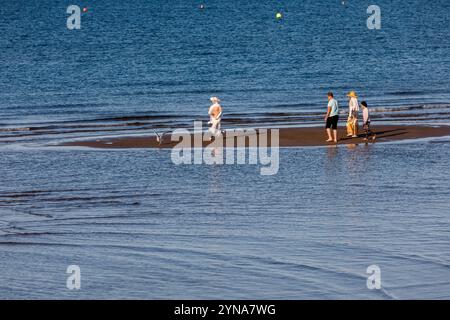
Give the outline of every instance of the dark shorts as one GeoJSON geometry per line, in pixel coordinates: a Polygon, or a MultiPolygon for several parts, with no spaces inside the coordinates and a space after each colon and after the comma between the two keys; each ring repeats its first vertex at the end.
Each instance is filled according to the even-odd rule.
{"type": "Polygon", "coordinates": [[[335,130],[337,129],[339,117],[337,114],[336,116],[328,117],[326,123],[326,129],[331,128],[335,130]]]}

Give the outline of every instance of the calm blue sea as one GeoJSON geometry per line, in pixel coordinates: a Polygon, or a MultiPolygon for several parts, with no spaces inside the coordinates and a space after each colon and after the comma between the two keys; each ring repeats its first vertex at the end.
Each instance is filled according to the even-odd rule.
{"type": "Polygon", "coordinates": [[[379,123],[450,123],[450,3],[446,0],[424,1],[312,1],[243,1],[205,0],[206,9],[199,10],[200,1],[182,0],[0,1],[0,299],[71,298],[318,299],[326,298],[341,299],[450,299],[450,140],[446,138],[411,142],[330,148],[281,149],[279,174],[261,177],[258,165],[174,165],[170,160],[170,150],[94,150],[47,147],[68,139],[111,135],[148,134],[158,130],[192,126],[192,120],[206,120],[210,96],[218,95],[224,103],[224,127],[307,125],[322,123],[326,92],[332,89],[343,107],[347,91],[354,90],[371,106],[373,121],[379,123]],[[89,9],[81,17],[81,30],[66,29],[67,7],[73,3],[89,9]],[[381,6],[382,26],[380,30],[366,29],[367,9],[372,3],[381,6]],[[81,290],[69,291],[66,286],[68,264],[81,266],[81,290]],[[374,264],[381,268],[382,290],[368,290],[366,268],[374,264]],[[274,19],[277,11],[284,13],[281,22],[274,19]]]}

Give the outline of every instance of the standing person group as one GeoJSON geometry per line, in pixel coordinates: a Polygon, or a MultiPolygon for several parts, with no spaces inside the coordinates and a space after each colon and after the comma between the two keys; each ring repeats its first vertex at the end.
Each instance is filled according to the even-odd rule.
{"type": "MultiPolygon", "coordinates": [[[[338,103],[332,92],[328,92],[328,101],[327,112],[325,116],[327,134],[329,138],[325,141],[337,143],[337,129],[339,118],[339,108],[338,103]]],[[[351,91],[346,95],[349,99],[349,111],[346,124],[347,130],[347,137],[358,138],[358,117],[360,109],[360,106],[358,102],[358,97],[355,91],[351,91]]],[[[374,141],[375,136],[370,129],[370,122],[369,111],[367,103],[364,101],[360,104],[363,111],[363,127],[365,134],[364,140],[367,141],[370,135],[374,141]]]]}
{"type": "MultiPolygon", "coordinates": [[[[332,92],[327,92],[328,99],[327,112],[325,116],[326,130],[328,137],[327,142],[331,142],[338,143],[338,137],[339,105],[332,92]]],[[[355,91],[351,91],[346,95],[349,99],[349,110],[346,127],[347,127],[347,137],[351,137],[355,138],[358,137],[358,115],[360,110],[360,106],[357,99],[358,97],[355,91]]],[[[211,140],[220,137],[222,133],[221,128],[222,112],[222,108],[220,104],[220,99],[216,97],[211,97],[210,100],[212,104],[209,109],[208,113],[210,117],[210,121],[207,123],[212,126],[209,129],[212,135],[211,140]]],[[[374,141],[375,137],[370,128],[370,120],[369,111],[367,103],[364,100],[361,105],[363,116],[363,129],[365,133],[365,137],[364,140],[367,141],[370,135],[374,141]]]]}

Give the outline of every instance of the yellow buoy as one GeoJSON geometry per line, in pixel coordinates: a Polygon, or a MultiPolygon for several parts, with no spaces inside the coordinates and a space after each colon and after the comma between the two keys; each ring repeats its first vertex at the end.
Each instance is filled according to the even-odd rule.
{"type": "Polygon", "coordinates": [[[276,19],[279,20],[283,18],[283,17],[282,13],[278,12],[276,14],[276,19]]]}

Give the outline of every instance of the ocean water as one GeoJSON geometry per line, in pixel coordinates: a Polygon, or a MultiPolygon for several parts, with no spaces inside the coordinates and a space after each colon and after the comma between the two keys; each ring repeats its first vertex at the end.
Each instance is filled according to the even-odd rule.
{"type": "Polygon", "coordinates": [[[81,30],[68,30],[66,25],[68,1],[42,0],[38,1],[0,1],[0,80],[0,144],[41,139],[45,141],[96,135],[151,132],[155,128],[192,127],[193,119],[206,120],[210,95],[222,97],[225,117],[223,126],[246,125],[306,125],[321,121],[326,102],[326,92],[333,90],[343,107],[346,103],[345,93],[355,89],[361,98],[369,101],[375,120],[389,122],[403,120],[410,122],[448,120],[450,114],[449,71],[450,41],[448,36],[450,3],[445,0],[396,2],[388,0],[376,1],[382,10],[381,30],[369,30],[366,25],[368,7],[372,1],[322,1],[239,1],[207,0],[205,10],[199,10],[200,1],[182,0],[167,1],[157,0],[115,1],[111,0],[85,1],[79,4],[89,10],[81,16],[81,30]],[[275,14],[278,10],[284,13],[284,20],[276,21],[275,14]]]}
{"type": "Polygon", "coordinates": [[[448,141],[323,148],[281,149],[278,175],[260,176],[258,166],[242,165],[172,165],[169,150],[98,151],[94,150],[18,150],[1,153],[0,168],[3,183],[0,195],[0,298],[84,298],[103,299],[116,298],[275,299],[392,299],[448,299],[450,290],[450,184],[448,179],[450,151],[448,141]],[[81,269],[81,291],[66,289],[66,267],[77,264],[81,269]],[[366,268],[375,264],[381,268],[381,290],[368,290],[366,268]]]}
{"type": "Polygon", "coordinates": [[[366,25],[368,1],[266,1],[205,1],[206,10],[199,10],[200,1],[82,1],[89,11],[81,16],[81,30],[66,29],[68,1],[0,1],[0,240],[0,299],[164,298],[223,299],[450,299],[450,225],[449,138],[383,144],[281,149],[279,173],[261,177],[258,165],[173,165],[169,150],[105,150],[53,147],[69,139],[112,135],[149,134],[156,130],[192,127],[192,120],[206,120],[209,96],[218,95],[224,103],[224,127],[311,125],[322,123],[327,91],[332,90],[344,108],[346,91],[354,90],[370,104],[374,123],[425,124],[450,123],[450,49],[449,1],[376,1],[382,11],[382,30],[368,30],[366,25]],[[366,268],[372,265],[380,266],[382,290],[368,290],[366,268]],[[67,266],[78,265],[81,269],[81,290],[67,290],[67,266]],[[273,18],[279,9],[285,15],[281,22],[273,18]]]}

